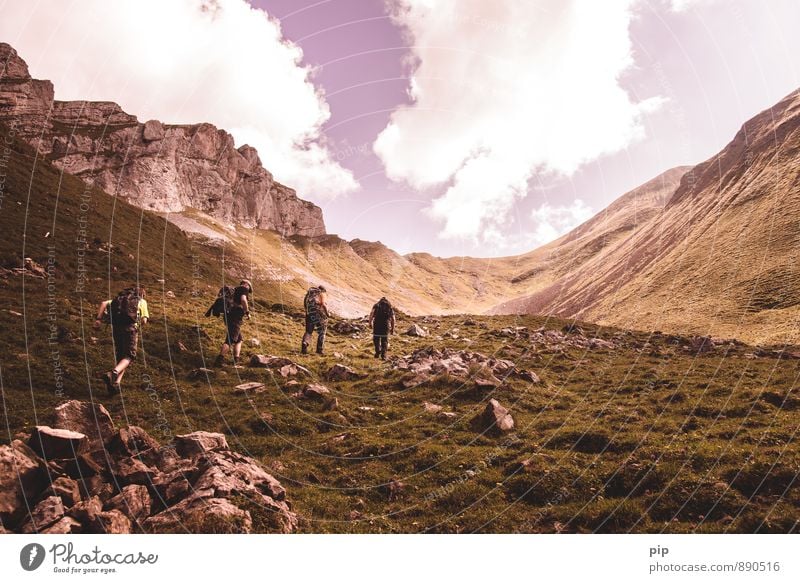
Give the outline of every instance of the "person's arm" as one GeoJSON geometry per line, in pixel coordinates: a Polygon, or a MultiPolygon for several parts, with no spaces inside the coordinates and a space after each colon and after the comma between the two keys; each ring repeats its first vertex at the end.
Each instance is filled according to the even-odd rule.
{"type": "Polygon", "coordinates": [[[111,300],[107,300],[100,303],[96,318],[93,324],[93,328],[99,328],[102,322],[103,315],[107,308],[111,300]]]}
{"type": "Polygon", "coordinates": [[[393,310],[392,313],[390,320],[390,334],[394,334],[396,321],[396,320],[394,312],[393,310]]]}
{"type": "Polygon", "coordinates": [[[246,295],[242,295],[241,298],[241,305],[243,309],[244,315],[249,318],[250,317],[249,304],[248,300],[246,295]]]}
{"type": "Polygon", "coordinates": [[[318,301],[321,313],[325,315],[326,316],[328,316],[328,311],[326,301],[326,293],[324,292],[320,293],[318,297],[319,299],[318,301]]]}
{"type": "Polygon", "coordinates": [[[375,314],[375,306],[373,306],[369,315],[368,324],[371,328],[373,326],[375,314]]]}

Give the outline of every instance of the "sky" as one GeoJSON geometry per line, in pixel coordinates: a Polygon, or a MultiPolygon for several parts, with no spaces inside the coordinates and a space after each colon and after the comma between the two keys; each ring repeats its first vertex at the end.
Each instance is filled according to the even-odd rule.
{"type": "Polygon", "coordinates": [[[793,0],[493,0],[141,0],[133,3],[122,0],[0,0],[0,39],[16,47],[36,77],[54,80],[57,99],[113,99],[141,120],[158,119],[173,123],[211,122],[231,132],[238,146],[247,142],[258,149],[263,163],[276,177],[322,207],[328,231],[349,239],[377,240],[402,253],[423,251],[442,256],[502,256],[525,252],[554,239],[594,215],[620,195],[671,167],[702,162],[723,147],[746,120],[800,86],[800,4],[793,0]]]}

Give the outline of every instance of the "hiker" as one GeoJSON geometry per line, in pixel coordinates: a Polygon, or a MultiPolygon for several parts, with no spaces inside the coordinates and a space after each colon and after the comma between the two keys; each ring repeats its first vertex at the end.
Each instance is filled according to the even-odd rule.
{"type": "Polygon", "coordinates": [[[389,334],[394,334],[396,320],[393,308],[386,297],[382,297],[372,308],[369,318],[369,324],[373,329],[373,342],[375,350],[375,358],[380,358],[385,361],[388,347],[388,338],[389,334]]]}
{"type": "Polygon", "coordinates": [[[138,286],[132,286],[119,292],[115,299],[101,302],[93,326],[98,329],[102,323],[110,323],[112,328],[112,335],[115,352],[116,365],[113,369],[103,374],[102,378],[110,395],[120,394],[122,378],[129,365],[136,357],[140,326],[147,324],[149,317],[148,305],[145,298],[146,292],[144,287],[138,286]]]}
{"type": "Polygon", "coordinates": [[[219,353],[214,363],[215,368],[223,366],[226,355],[232,349],[234,366],[238,366],[243,340],[241,329],[243,318],[250,317],[248,297],[253,291],[252,283],[244,278],[237,287],[225,286],[221,288],[215,301],[206,313],[206,317],[213,316],[222,316],[226,326],[226,336],[219,353]]]}
{"type": "Polygon", "coordinates": [[[326,303],[326,288],[322,285],[309,288],[304,299],[305,315],[305,332],[302,339],[301,354],[307,354],[309,345],[311,341],[313,332],[317,331],[316,353],[322,355],[327,326],[328,316],[329,316],[326,303]]]}

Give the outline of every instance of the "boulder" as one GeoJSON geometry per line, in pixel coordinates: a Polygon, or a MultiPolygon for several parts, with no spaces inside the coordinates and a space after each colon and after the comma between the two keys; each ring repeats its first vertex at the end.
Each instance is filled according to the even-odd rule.
{"type": "Polygon", "coordinates": [[[44,499],[37,504],[32,511],[30,516],[30,520],[23,526],[21,531],[26,534],[37,533],[51,526],[65,515],[65,509],[62,500],[57,496],[51,496],[44,499]]]}
{"type": "Polygon", "coordinates": [[[152,500],[147,487],[140,485],[134,485],[132,484],[124,487],[118,495],[110,499],[106,505],[107,509],[118,510],[128,517],[133,522],[138,522],[143,520],[150,515],[152,500]]]}
{"type": "Polygon", "coordinates": [[[256,348],[261,346],[261,341],[257,338],[250,338],[248,342],[249,346],[256,348]]]}
{"type": "Polygon", "coordinates": [[[127,534],[131,533],[132,527],[131,520],[119,510],[113,509],[97,513],[92,521],[88,525],[90,532],[104,534],[127,534]]]}
{"type": "Polygon", "coordinates": [[[522,371],[518,373],[518,377],[529,382],[536,384],[540,383],[541,381],[540,377],[534,372],[529,370],[525,370],[527,371],[522,371]]]}
{"type": "Polygon", "coordinates": [[[27,443],[35,452],[46,460],[74,458],[88,449],[88,440],[85,434],[66,429],[57,429],[47,426],[35,426],[27,443]]]}
{"type": "Polygon", "coordinates": [[[109,412],[102,404],[75,400],[70,400],[57,406],[55,410],[52,427],[58,429],[64,429],[81,433],[87,436],[90,450],[102,448],[107,439],[111,437],[115,432],[113,421],[109,412]]]}
{"type": "Polygon", "coordinates": [[[329,397],[330,391],[326,386],[319,384],[314,383],[304,386],[299,396],[314,400],[326,401],[329,397]]]}
{"type": "Polygon", "coordinates": [[[121,458],[114,463],[114,475],[117,481],[121,484],[139,484],[144,485],[151,484],[158,470],[153,469],[137,458],[133,457],[121,458]]]}
{"type": "Polygon", "coordinates": [[[476,428],[480,431],[491,433],[502,433],[511,431],[514,427],[514,421],[509,411],[504,407],[495,399],[491,399],[484,410],[473,421],[476,428]]]}
{"type": "Polygon", "coordinates": [[[95,518],[102,510],[103,505],[98,496],[93,496],[84,501],[79,502],[67,511],[67,515],[77,520],[82,524],[89,524],[95,520],[95,518]]]}
{"type": "Polygon", "coordinates": [[[109,439],[107,449],[109,453],[120,456],[134,456],[159,447],[158,442],[154,439],[143,429],[137,426],[129,426],[120,429],[109,439]]]}
{"type": "Polygon", "coordinates": [[[197,431],[189,434],[176,436],[175,441],[176,450],[179,455],[183,457],[192,457],[202,453],[218,449],[228,449],[227,441],[224,435],[220,433],[214,433],[202,431],[197,431]]]}
{"type": "Polygon", "coordinates": [[[0,522],[6,525],[14,524],[18,518],[27,513],[27,507],[47,485],[47,477],[43,463],[29,448],[19,441],[15,441],[10,445],[0,446],[0,522]]]}
{"type": "Polygon", "coordinates": [[[421,337],[427,337],[428,333],[425,329],[418,325],[419,324],[414,323],[406,330],[405,334],[410,336],[421,337]]]}
{"type": "Polygon", "coordinates": [[[73,534],[82,532],[82,524],[70,516],[64,516],[52,525],[40,531],[40,534],[73,534]]]}
{"type": "Polygon", "coordinates": [[[437,414],[443,411],[443,406],[427,402],[423,402],[423,406],[424,412],[428,413],[437,414]]]}
{"type": "Polygon", "coordinates": [[[165,134],[163,124],[157,120],[150,120],[144,123],[142,136],[145,141],[149,142],[163,139],[165,134]]]}
{"type": "Polygon", "coordinates": [[[222,498],[187,498],[175,505],[143,521],[143,527],[148,531],[161,533],[165,532],[180,533],[192,532],[217,533],[249,533],[252,529],[252,519],[250,513],[239,508],[226,499],[222,498]]]}
{"type": "Polygon", "coordinates": [[[329,381],[348,381],[363,378],[364,375],[359,373],[347,366],[340,364],[335,364],[325,373],[325,379],[329,381]]]}
{"type": "Polygon", "coordinates": [[[62,476],[54,480],[48,489],[46,494],[49,496],[58,496],[66,507],[70,507],[79,502],[81,498],[79,485],[76,481],[68,477],[62,476]]]}

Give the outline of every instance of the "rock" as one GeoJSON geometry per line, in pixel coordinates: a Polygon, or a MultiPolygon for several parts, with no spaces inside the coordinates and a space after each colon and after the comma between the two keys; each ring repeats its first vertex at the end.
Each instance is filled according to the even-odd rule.
{"type": "Polygon", "coordinates": [[[347,335],[360,334],[363,330],[363,326],[353,321],[342,320],[338,320],[329,325],[329,328],[338,334],[347,335]]]}
{"type": "Polygon", "coordinates": [[[363,378],[364,375],[358,373],[350,367],[337,363],[328,370],[325,375],[325,379],[329,381],[348,381],[363,378]]]}
{"type": "Polygon", "coordinates": [[[220,433],[213,433],[202,431],[197,431],[189,434],[176,436],[175,439],[176,450],[178,454],[184,457],[192,457],[199,454],[212,451],[218,449],[228,449],[227,441],[224,435],[220,433]]]}
{"type": "Polygon", "coordinates": [[[180,533],[192,532],[215,533],[250,533],[252,529],[252,518],[248,512],[239,508],[224,498],[187,498],[174,506],[146,519],[143,523],[144,528],[149,531],[161,533],[165,532],[180,533]]]}
{"type": "Polygon", "coordinates": [[[188,349],[183,342],[179,341],[177,343],[177,347],[180,352],[186,352],[189,350],[188,349]]]}
{"type": "Polygon", "coordinates": [[[140,460],[134,457],[118,459],[114,464],[114,475],[117,481],[121,484],[143,484],[141,485],[151,484],[157,472],[140,460]]]}
{"type": "Polygon", "coordinates": [[[394,501],[399,498],[404,491],[406,486],[404,483],[395,479],[391,479],[386,485],[384,489],[387,494],[388,500],[390,502],[394,501]]]}
{"type": "Polygon", "coordinates": [[[236,386],[233,391],[239,394],[253,394],[263,392],[265,389],[266,391],[264,383],[256,382],[248,382],[236,386]]]}
{"type": "Polygon", "coordinates": [[[495,399],[491,399],[482,413],[475,417],[473,423],[479,431],[484,431],[488,433],[502,433],[510,431],[514,428],[514,421],[508,410],[504,407],[495,399]]]}
{"type": "Polygon", "coordinates": [[[160,121],[154,120],[148,120],[143,126],[143,139],[148,142],[163,139],[165,134],[163,126],[160,121]]]}
{"type": "Polygon", "coordinates": [[[147,488],[143,485],[129,485],[124,487],[118,495],[110,499],[106,506],[109,509],[117,510],[123,513],[133,522],[138,522],[143,520],[150,515],[152,500],[147,488]]]}
{"type": "Polygon", "coordinates": [[[536,384],[540,383],[541,381],[540,377],[533,371],[528,370],[526,371],[521,371],[518,373],[518,377],[529,382],[536,384]]]}
{"type": "Polygon", "coordinates": [[[173,291],[169,290],[166,292],[165,293],[165,297],[168,299],[174,299],[176,298],[176,294],[173,291]]]}
{"type": "Polygon", "coordinates": [[[49,527],[40,531],[40,534],[73,534],[82,532],[82,524],[70,516],[65,516],[49,527]]]}
{"type": "Polygon", "coordinates": [[[209,375],[214,375],[215,371],[212,369],[204,367],[199,367],[201,368],[194,369],[189,372],[187,376],[189,380],[202,380],[200,379],[208,380],[209,375]]]}
{"type": "Polygon", "coordinates": [[[308,376],[312,376],[310,371],[306,368],[284,357],[280,357],[260,355],[253,355],[250,360],[250,366],[264,368],[277,369],[282,377],[286,378],[300,374],[308,376]]]}
{"type": "Polygon", "coordinates": [[[74,479],[62,476],[55,479],[47,491],[47,495],[52,496],[58,496],[66,507],[70,507],[79,502],[81,498],[80,489],[78,484],[74,479]]]}
{"type": "Polygon", "coordinates": [[[52,426],[57,429],[64,429],[81,433],[87,436],[90,450],[101,449],[106,440],[116,432],[110,413],[102,404],[71,400],[56,406],[52,426]]]}
{"type": "Polygon", "coordinates": [[[694,354],[702,354],[714,351],[714,343],[711,337],[707,336],[696,336],[691,338],[689,346],[691,350],[694,354]]]}
{"type": "Polygon", "coordinates": [[[429,413],[437,414],[443,412],[443,407],[439,405],[434,404],[427,402],[423,402],[424,412],[429,413]]]}
{"type": "Polygon", "coordinates": [[[93,496],[90,498],[80,502],[75,505],[66,512],[71,517],[77,520],[82,524],[89,524],[93,522],[98,514],[102,511],[102,503],[98,496],[93,496]]]}
{"type": "Polygon", "coordinates": [[[326,387],[320,384],[312,383],[313,384],[306,385],[301,392],[300,396],[310,399],[323,401],[327,400],[330,394],[330,390],[326,387]]]}
{"type": "Polygon", "coordinates": [[[261,341],[257,338],[251,338],[248,342],[249,346],[254,347],[260,347],[261,345],[261,341]]]}
{"type": "Polygon", "coordinates": [[[100,512],[95,515],[93,520],[88,524],[90,532],[102,534],[131,534],[132,526],[130,519],[119,510],[113,509],[106,511],[100,512]]]}
{"type": "Polygon", "coordinates": [[[0,122],[13,125],[16,134],[49,159],[57,168],[76,175],[113,196],[124,196],[130,203],[155,212],[178,213],[189,208],[199,209],[225,224],[237,223],[247,227],[274,230],[285,236],[319,237],[326,233],[321,208],[297,197],[296,191],[277,182],[271,173],[263,167],[255,149],[246,145],[236,148],[233,137],[227,132],[207,123],[188,125],[165,125],[156,120],[141,123],[114,103],[85,101],[55,101],[52,83],[31,78],[24,63],[9,45],[2,43],[0,47],[0,62],[6,67],[0,86],[0,122]],[[9,77],[7,61],[17,76],[9,77]]]}
{"type": "Polygon", "coordinates": [[[27,501],[35,500],[38,495],[48,485],[44,465],[32,451],[20,441],[15,441],[10,445],[0,446],[0,521],[7,526],[12,525],[22,516],[27,513],[27,501]]]}
{"type": "Polygon", "coordinates": [[[80,453],[84,452],[88,447],[88,437],[82,433],[65,429],[55,429],[48,426],[36,426],[33,430],[29,439],[28,444],[35,452],[46,460],[57,459],[75,458],[80,453]]]}
{"type": "Polygon", "coordinates": [[[65,513],[64,505],[61,499],[57,496],[50,496],[41,501],[36,505],[31,513],[30,520],[22,528],[22,532],[27,534],[36,533],[52,525],[63,517],[65,513]]]}
{"type": "Polygon", "coordinates": [[[301,374],[305,376],[311,376],[311,372],[307,369],[297,364],[293,363],[288,365],[283,366],[279,369],[279,373],[282,377],[287,378],[301,374]]]}
{"type": "Polygon", "coordinates": [[[107,450],[114,455],[127,457],[138,455],[149,450],[157,449],[159,446],[158,442],[154,439],[143,429],[137,426],[129,426],[119,429],[109,440],[107,450]]]}
{"type": "Polygon", "coordinates": [[[428,336],[428,332],[418,324],[414,323],[409,327],[405,333],[406,335],[418,337],[424,337],[428,336]]]}

